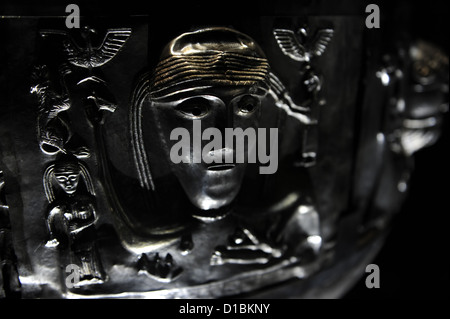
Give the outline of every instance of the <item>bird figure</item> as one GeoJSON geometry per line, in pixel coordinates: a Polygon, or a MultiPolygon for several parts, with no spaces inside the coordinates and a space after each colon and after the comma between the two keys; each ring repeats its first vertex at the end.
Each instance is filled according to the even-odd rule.
{"type": "Polygon", "coordinates": [[[41,35],[44,37],[48,35],[59,35],[64,36],[63,46],[68,62],[75,66],[88,69],[99,67],[104,65],[113,59],[122,48],[127,41],[131,34],[131,29],[126,28],[120,29],[111,29],[107,30],[106,34],[100,46],[92,46],[91,35],[97,31],[86,26],[81,31],[81,35],[84,41],[84,46],[78,45],[70,35],[66,31],[56,30],[45,30],[41,31],[41,35]]]}
{"type": "Polygon", "coordinates": [[[274,29],[273,33],[278,44],[283,53],[295,61],[304,62],[309,62],[313,57],[322,55],[325,51],[332,38],[334,32],[333,29],[321,29],[315,32],[314,37],[310,37],[306,28],[301,28],[297,31],[297,35],[294,31],[287,29],[274,29]]]}

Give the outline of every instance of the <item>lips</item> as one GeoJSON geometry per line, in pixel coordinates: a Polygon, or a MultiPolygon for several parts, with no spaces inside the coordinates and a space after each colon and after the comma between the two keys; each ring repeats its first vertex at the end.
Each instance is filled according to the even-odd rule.
{"type": "Polygon", "coordinates": [[[72,186],[66,186],[65,189],[66,193],[71,194],[75,192],[76,190],[76,188],[72,186]]]}
{"type": "Polygon", "coordinates": [[[211,165],[206,168],[210,171],[223,171],[232,169],[237,165],[231,164],[213,164],[215,165],[211,165]]]}

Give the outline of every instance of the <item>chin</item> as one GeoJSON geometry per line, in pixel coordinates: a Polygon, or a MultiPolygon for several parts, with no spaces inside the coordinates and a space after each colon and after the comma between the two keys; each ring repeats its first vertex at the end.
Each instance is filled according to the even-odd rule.
{"type": "Polygon", "coordinates": [[[216,198],[212,198],[204,195],[201,199],[197,199],[191,202],[199,209],[191,216],[197,219],[207,223],[212,222],[219,220],[223,218],[228,214],[230,204],[234,201],[235,196],[232,197],[228,196],[225,198],[220,199],[216,198]]]}
{"type": "Polygon", "coordinates": [[[217,199],[219,198],[214,198],[207,196],[202,196],[202,198],[196,199],[192,201],[195,206],[200,209],[205,211],[210,210],[214,210],[219,209],[230,204],[233,201],[234,197],[232,198],[227,197],[225,198],[217,199]]]}
{"type": "Polygon", "coordinates": [[[187,192],[189,198],[192,203],[198,208],[205,211],[210,210],[215,210],[230,205],[236,197],[239,191],[240,187],[240,183],[225,183],[223,184],[216,184],[207,186],[197,192],[196,194],[187,192]]]}

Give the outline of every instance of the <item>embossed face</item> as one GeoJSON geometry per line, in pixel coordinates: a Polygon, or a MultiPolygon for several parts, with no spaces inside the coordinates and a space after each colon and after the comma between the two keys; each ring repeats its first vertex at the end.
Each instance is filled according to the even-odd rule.
{"type": "MultiPolygon", "coordinates": [[[[256,142],[254,138],[248,138],[238,149],[230,136],[226,144],[226,132],[237,129],[241,132],[251,128],[254,132],[258,125],[262,99],[267,93],[269,65],[260,47],[248,36],[232,29],[219,27],[213,27],[197,30],[183,34],[169,42],[165,48],[149,82],[149,93],[159,132],[167,157],[172,163],[172,170],[178,179],[191,202],[203,211],[218,209],[231,203],[239,191],[244,174],[248,152],[256,142]]],[[[208,216],[214,212],[205,212],[208,216]]]]}
{"type": "Polygon", "coordinates": [[[63,167],[55,168],[55,173],[54,171],[55,178],[59,185],[66,193],[70,195],[76,192],[80,177],[80,172],[79,168],[70,165],[63,167]]]}
{"type": "Polygon", "coordinates": [[[239,191],[244,174],[249,150],[256,146],[247,138],[243,148],[236,149],[236,141],[231,145],[225,142],[225,128],[232,129],[239,128],[244,131],[249,128],[257,129],[261,110],[261,101],[266,91],[252,87],[228,87],[216,87],[197,89],[178,99],[154,102],[153,106],[155,111],[160,136],[164,143],[167,157],[171,158],[173,171],[179,180],[190,201],[197,207],[203,210],[217,209],[231,203],[239,191]],[[176,148],[176,144],[186,142],[186,152],[176,151],[177,155],[181,154],[179,163],[174,163],[170,153],[176,148]],[[182,129],[188,138],[182,142],[183,136],[177,136],[171,132],[182,129]],[[244,156],[245,161],[241,164],[236,159],[237,155],[244,156]],[[236,154],[243,151],[245,154],[236,154]]]}

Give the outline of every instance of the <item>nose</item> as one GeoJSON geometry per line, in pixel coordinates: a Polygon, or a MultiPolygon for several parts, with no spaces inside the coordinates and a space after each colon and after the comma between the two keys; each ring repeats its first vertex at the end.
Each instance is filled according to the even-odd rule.
{"type": "Polygon", "coordinates": [[[214,150],[209,152],[208,155],[212,161],[212,163],[208,164],[208,170],[211,171],[225,171],[231,169],[235,167],[235,153],[232,149],[226,148],[221,148],[223,149],[214,150]]]}
{"type": "Polygon", "coordinates": [[[226,105],[225,107],[221,107],[216,116],[214,120],[213,126],[219,130],[221,134],[223,149],[216,150],[214,156],[226,156],[224,155],[230,156],[230,154],[233,150],[225,148],[226,138],[225,129],[228,128],[234,129],[233,109],[231,105],[226,105]]]}
{"type": "Polygon", "coordinates": [[[210,165],[214,165],[216,163],[234,163],[234,150],[229,148],[220,148],[222,149],[214,150],[208,152],[208,158],[212,160],[212,164],[210,165]]]}
{"type": "Polygon", "coordinates": [[[234,124],[234,113],[233,106],[231,102],[231,101],[222,100],[222,105],[219,106],[221,107],[216,107],[215,110],[216,113],[215,116],[214,124],[216,128],[220,129],[221,131],[225,128],[232,128],[234,124]]]}

